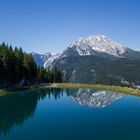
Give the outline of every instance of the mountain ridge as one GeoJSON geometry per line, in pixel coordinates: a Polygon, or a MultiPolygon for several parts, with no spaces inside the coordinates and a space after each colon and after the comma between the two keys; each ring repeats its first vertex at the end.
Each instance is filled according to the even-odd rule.
{"type": "Polygon", "coordinates": [[[125,81],[133,82],[137,84],[140,84],[140,73],[139,75],[140,67],[140,53],[139,51],[135,51],[118,43],[117,43],[106,37],[102,35],[98,36],[90,36],[86,38],[81,38],[74,42],[70,45],[60,54],[53,55],[47,59],[44,63],[44,67],[46,70],[51,68],[56,65],[57,66],[63,71],[65,79],[65,81],[69,82],[82,83],[95,83],[98,76],[101,80],[103,84],[110,84],[112,79],[113,80],[113,84],[117,84],[115,85],[121,84],[121,81],[125,81]]]}
{"type": "Polygon", "coordinates": [[[125,47],[122,45],[111,40],[112,39],[105,37],[107,36],[101,35],[97,35],[95,36],[90,36],[86,38],[80,38],[76,41],[71,44],[68,48],[66,48],[62,54],[62,56],[63,54],[64,56],[68,49],[69,52],[69,49],[74,49],[72,50],[77,51],[77,54],[81,55],[79,56],[88,55],[95,55],[96,52],[106,53],[117,57],[121,57],[121,56],[127,49],[127,47],[125,47]]]}

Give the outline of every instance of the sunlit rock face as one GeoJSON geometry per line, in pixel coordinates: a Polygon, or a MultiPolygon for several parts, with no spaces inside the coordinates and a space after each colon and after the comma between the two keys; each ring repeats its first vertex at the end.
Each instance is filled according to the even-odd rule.
{"type": "Polygon", "coordinates": [[[120,99],[122,96],[121,94],[113,92],[107,91],[97,91],[90,89],[79,89],[79,90],[68,91],[68,95],[72,98],[72,100],[81,105],[87,105],[92,108],[103,108],[110,104],[116,100],[120,99]]]}

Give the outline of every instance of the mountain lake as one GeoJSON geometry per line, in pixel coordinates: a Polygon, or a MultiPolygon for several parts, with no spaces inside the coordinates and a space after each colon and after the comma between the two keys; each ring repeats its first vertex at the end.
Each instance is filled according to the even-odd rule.
{"type": "Polygon", "coordinates": [[[124,94],[107,91],[102,91],[91,89],[55,89],[39,89],[32,91],[22,91],[5,95],[0,97],[0,140],[63,140],[140,140],[140,97],[132,96],[124,94]]]}

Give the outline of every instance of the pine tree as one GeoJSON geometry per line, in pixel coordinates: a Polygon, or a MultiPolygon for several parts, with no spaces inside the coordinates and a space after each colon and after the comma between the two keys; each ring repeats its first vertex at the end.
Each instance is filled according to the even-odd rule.
{"type": "Polygon", "coordinates": [[[60,69],[55,66],[52,70],[48,70],[48,71],[42,67],[37,68],[37,66],[32,56],[33,55],[28,54],[24,52],[23,51],[21,47],[19,48],[15,47],[15,49],[14,50],[10,44],[10,46],[7,44],[4,43],[0,44],[0,87],[13,87],[17,85],[22,81],[25,81],[24,84],[27,85],[33,84],[37,82],[38,81],[42,83],[46,83],[45,82],[49,83],[58,82],[62,82],[63,74],[60,69]]]}
{"type": "Polygon", "coordinates": [[[38,67],[38,81],[42,83],[48,82],[47,81],[47,74],[46,70],[42,67],[38,67]]]}
{"type": "Polygon", "coordinates": [[[27,81],[33,83],[36,81],[37,75],[37,66],[32,56],[33,55],[30,55],[24,54],[24,61],[23,59],[24,71],[25,75],[24,75],[27,81]]]}
{"type": "Polygon", "coordinates": [[[37,67],[35,62],[31,55],[24,53],[21,47],[18,49],[16,46],[14,50],[13,50],[12,46],[8,46],[10,45],[4,43],[0,44],[0,85],[6,86],[8,87],[13,86],[20,82],[21,80],[25,79],[29,83],[33,83],[37,77],[37,67]]]}

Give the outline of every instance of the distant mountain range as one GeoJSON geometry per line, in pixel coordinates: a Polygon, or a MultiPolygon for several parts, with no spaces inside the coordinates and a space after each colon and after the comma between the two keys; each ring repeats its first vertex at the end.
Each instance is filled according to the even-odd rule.
{"type": "Polygon", "coordinates": [[[41,54],[40,54],[32,52],[33,53],[31,53],[35,61],[38,66],[43,66],[46,61],[53,56],[52,55],[52,54],[48,52],[49,53],[41,54]]]}
{"type": "Polygon", "coordinates": [[[95,36],[90,36],[86,38],[80,38],[76,41],[74,42],[61,53],[63,54],[56,54],[52,55],[51,53],[47,53],[43,55],[35,54],[37,53],[32,53],[34,58],[36,62],[39,66],[44,66],[46,69],[51,68],[55,65],[59,66],[63,71],[65,76],[65,80],[69,82],[88,83],[94,83],[97,77],[100,77],[102,83],[109,84],[112,82],[115,84],[119,84],[123,81],[127,81],[137,83],[135,84],[140,84],[140,52],[136,51],[135,51],[120,44],[115,42],[103,35],[99,35],[95,36]]]}

